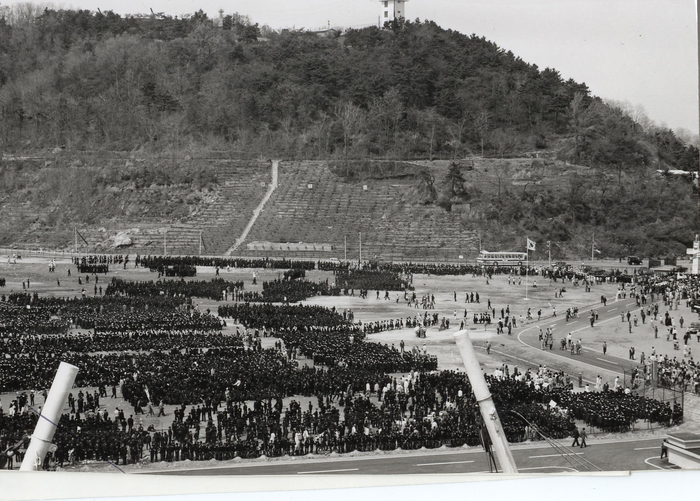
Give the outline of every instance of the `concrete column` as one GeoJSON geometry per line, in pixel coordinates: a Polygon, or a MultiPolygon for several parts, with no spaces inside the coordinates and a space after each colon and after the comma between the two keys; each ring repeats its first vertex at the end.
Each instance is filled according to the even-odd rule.
{"type": "Polygon", "coordinates": [[[47,452],[52,440],[65,403],[77,375],[78,368],[65,362],[61,362],[41,413],[24,459],[19,471],[35,471],[40,470],[47,452]]]}
{"type": "Polygon", "coordinates": [[[509,447],[501,422],[499,418],[488,387],[483,374],[473,346],[467,330],[463,330],[454,334],[454,338],[465,366],[470,383],[479,406],[483,421],[491,439],[493,451],[503,472],[508,473],[518,473],[517,467],[509,447]]]}

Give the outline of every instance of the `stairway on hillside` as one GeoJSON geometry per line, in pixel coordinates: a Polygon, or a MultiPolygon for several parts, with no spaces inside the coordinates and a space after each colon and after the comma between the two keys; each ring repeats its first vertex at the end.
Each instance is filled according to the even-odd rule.
{"type": "Polygon", "coordinates": [[[219,191],[216,201],[205,206],[187,221],[170,225],[167,230],[168,254],[198,254],[200,246],[200,231],[203,239],[202,253],[206,255],[221,255],[227,250],[241,233],[252,216],[259,202],[264,196],[271,181],[270,170],[267,163],[239,163],[225,162],[217,165],[217,176],[219,183],[219,191]]]}
{"type": "MultiPolygon", "coordinates": [[[[460,214],[447,212],[441,208],[420,206],[402,202],[401,197],[416,180],[374,180],[367,182],[367,190],[362,186],[366,183],[348,183],[334,175],[324,163],[290,163],[280,173],[279,187],[270,198],[265,209],[248,235],[248,241],[331,243],[334,247],[334,251],[317,256],[309,253],[307,257],[344,257],[344,239],[348,237],[348,257],[356,258],[359,254],[359,232],[363,235],[363,257],[378,257],[387,259],[405,259],[458,260],[458,256],[470,254],[478,247],[476,233],[463,227],[460,214]]],[[[268,252],[255,251],[255,255],[272,255],[268,252]]],[[[251,254],[242,248],[237,254],[251,254]]],[[[293,253],[299,256],[307,254],[293,253]]]]}
{"type": "Polygon", "coordinates": [[[225,255],[229,256],[238,249],[243,242],[244,242],[253,226],[264,209],[265,206],[271,197],[278,185],[279,160],[272,161],[271,178],[271,182],[265,195],[254,211],[252,216],[243,231],[237,239],[232,247],[226,251],[225,255]]]}

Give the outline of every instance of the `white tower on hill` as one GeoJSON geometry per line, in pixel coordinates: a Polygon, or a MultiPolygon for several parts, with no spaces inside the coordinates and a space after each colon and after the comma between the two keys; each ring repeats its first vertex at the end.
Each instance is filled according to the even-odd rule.
{"type": "Polygon", "coordinates": [[[381,7],[380,24],[381,25],[388,21],[390,22],[396,19],[405,18],[405,3],[409,0],[380,0],[381,7]]]}

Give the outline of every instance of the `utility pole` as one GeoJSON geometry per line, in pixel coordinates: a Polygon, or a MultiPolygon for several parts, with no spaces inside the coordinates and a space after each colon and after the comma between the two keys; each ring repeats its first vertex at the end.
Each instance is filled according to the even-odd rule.
{"type": "Polygon", "coordinates": [[[200,229],[199,236],[199,254],[201,257],[202,251],[202,232],[200,229]]]}
{"type": "Polygon", "coordinates": [[[595,236],[593,233],[592,244],[591,257],[591,261],[595,260],[594,259],[595,241],[595,236]]]}
{"type": "Polygon", "coordinates": [[[78,250],[77,231],[77,227],[74,226],[74,239],[75,241],[74,246],[75,252],[77,255],[78,250]]]}
{"type": "Polygon", "coordinates": [[[360,231],[359,236],[359,262],[361,268],[362,256],[362,235],[360,231]]]}
{"type": "MultiPolygon", "coordinates": [[[[526,242],[526,285],[525,289],[526,293],[525,301],[529,300],[528,295],[528,284],[529,264],[529,246],[526,242]]],[[[529,242],[529,238],[528,237],[527,242],[529,242]]]]}
{"type": "Polygon", "coordinates": [[[164,249],[163,254],[164,256],[167,255],[167,241],[166,243],[167,235],[167,229],[166,232],[164,234],[164,249]]]}
{"type": "Polygon", "coordinates": [[[549,267],[551,270],[551,241],[547,241],[548,252],[549,258],[549,267]]]}
{"type": "Polygon", "coordinates": [[[344,261],[347,261],[347,235],[345,235],[344,240],[344,261]]]}

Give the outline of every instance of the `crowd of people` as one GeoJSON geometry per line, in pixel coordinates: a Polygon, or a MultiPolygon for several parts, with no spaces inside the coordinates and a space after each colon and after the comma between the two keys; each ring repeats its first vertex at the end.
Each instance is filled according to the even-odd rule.
{"type": "Polygon", "coordinates": [[[152,281],[129,281],[113,278],[105,290],[105,294],[109,296],[144,297],[162,296],[197,297],[215,300],[225,300],[230,296],[244,288],[244,283],[240,281],[227,281],[222,278],[216,278],[206,281],[164,280],[152,281]]]}
{"type": "Polygon", "coordinates": [[[356,269],[343,269],[335,271],[336,286],[346,290],[356,289],[365,290],[373,290],[396,291],[407,290],[412,288],[411,283],[413,277],[388,270],[356,269]]]}
{"type": "Polygon", "coordinates": [[[64,333],[70,328],[92,330],[96,332],[120,332],[155,329],[173,330],[222,329],[222,323],[220,319],[206,312],[200,312],[192,303],[190,298],[158,295],[131,297],[116,295],[71,298],[54,296],[40,296],[36,293],[13,293],[0,302],[0,334],[19,333],[53,334],[64,333]]]}
{"type": "Polygon", "coordinates": [[[347,311],[342,315],[335,310],[319,306],[298,304],[292,305],[275,305],[267,303],[229,303],[218,305],[218,316],[230,319],[236,324],[241,324],[252,329],[260,329],[271,335],[281,329],[304,329],[312,326],[326,328],[350,328],[352,322],[347,311]]]}
{"type": "MultiPolygon", "coordinates": [[[[88,460],[108,461],[116,465],[142,462],[246,458],[360,451],[453,447],[481,444],[481,417],[465,373],[446,371],[410,372],[401,377],[378,373],[363,384],[359,380],[345,385],[340,377],[335,385],[324,385],[319,378],[315,387],[295,388],[296,394],[315,396],[305,407],[293,399],[285,409],[280,394],[260,395],[251,402],[243,399],[236,386],[224,387],[221,391],[194,401],[178,403],[161,430],[143,428],[139,414],[144,411],[138,403],[133,412],[117,408],[112,416],[100,408],[72,405],[70,413],[61,417],[54,441],[57,446],[51,457],[57,463],[88,460]]],[[[546,368],[522,373],[507,366],[486,378],[509,442],[519,442],[537,437],[532,427],[549,438],[560,439],[572,435],[577,420],[604,431],[625,431],[640,420],[665,425],[682,421],[682,408],[608,389],[598,392],[572,392],[571,384],[557,382],[546,368]]],[[[10,415],[0,415],[0,447],[9,447],[30,433],[36,422],[36,415],[21,407],[10,415]]],[[[137,383],[121,384],[126,397],[133,400],[137,383]]],[[[303,369],[308,375],[331,372],[307,367],[303,369]]]]}
{"type": "Polygon", "coordinates": [[[324,282],[314,282],[303,279],[290,280],[282,279],[276,279],[268,282],[262,282],[263,290],[259,297],[258,301],[283,303],[298,302],[316,296],[339,296],[340,290],[337,286],[329,285],[327,278],[324,282]]]}
{"type": "Polygon", "coordinates": [[[113,264],[117,264],[121,265],[129,262],[129,255],[119,255],[105,254],[101,255],[93,254],[91,255],[76,256],[72,257],[72,263],[77,266],[84,265],[92,265],[103,264],[108,265],[113,264]]]}
{"type": "MultiPolygon", "coordinates": [[[[163,280],[148,282],[110,281],[104,295],[83,295],[77,298],[41,297],[34,293],[12,293],[0,302],[0,392],[49,388],[60,360],[80,367],[76,387],[99,389],[78,395],[58,425],[53,456],[57,463],[90,460],[127,464],[142,461],[176,461],[307,454],[333,451],[414,449],[480,444],[481,417],[465,373],[437,370],[437,359],[424,348],[367,342],[366,335],[387,330],[440,324],[433,296],[424,296],[422,301],[407,290],[413,273],[460,274],[518,276],[522,268],[377,263],[360,270],[342,263],[323,264],[310,261],[150,257],[136,257],[136,265],[155,269],[180,266],[287,268],[284,278],[263,283],[263,293],[243,291],[243,282],[163,280]],[[423,306],[422,314],[368,323],[356,322],[353,312],[291,303],[319,294],[336,295],[346,288],[378,291],[403,290],[407,305],[423,306]],[[139,422],[145,415],[164,417],[166,404],[177,406],[162,430],[146,429],[139,422]],[[336,271],[336,284],[308,282],[305,271],[315,268],[336,271]],[[217,316],[197,310],[191,297],[206,297],[220,302],[217,316]],[[110,416],[100,405],[100,400],[118,395],[129,405],[110,416]],[[227,319],[245,328],[234,333],[221,333],[227,319]],[[293,399],[285,409],[282,398],[311,397],[308,408],[293,399]],[[263,348],[261,338],[276,337],[274,347],[263,348]],[[72,328],[88,332],[68,332],[72,328]]],[[[683,408],[632,394],[620,387],[574,392],[568,376],[545,369],[523,372],[505,367],[486,377],[509,442],[533,439],[531,424],[550,438],[563,438],[573,433],[576,419],[604,431],[628,431],[639,419],[665,426],[682,422],[683,408]]],[[[0,414],[0,452],[19,443],[33,429],[37,417],[26,408],[26,394],[19,394],[8,415],[0,414]]],[[[670,306],[698,299],[698,281],[662,281],[650,278],[643,280],[635,294],[656,296],[670,306]]],[[[700,369],[692,360],[660,359],[659,372],[664,380],[700,388],[700,369]]],[[[488,299],[486,313],[473,313],[474,322],[499,322],[500,333],[516,325],[508,307],[501,309],[500,318],[488,299]]],[[[84,263],[89,266],[112,264],[94,256],[84,263]]],[[[479,303],[479,295],[470,295],[464,301],[479,303]]],[[[554,278],[575,279],[564,271],[554,278]]]]}
{"type": "Polygon", "coordinates": [[[53,354],[140,351],[161,350],[181,350],[187,348],[220,347],[240,346],[241,341],[234,336],[222,334],[220,330],[180,330],[151,329],[133,331],[83,332],[41,335],[35,334],[10,335],[0,338],[0,352],[7,358],[22,355],[44,358],[53,354]]]}
{"type": "Polygon", "coordinates": [[[211,267],[222,269],[229,268],[250,268],[273,269],[296,269],[313,270],[317,267],[315,261],[284,259],[258,258],[257,259],[245,258],[208,257],[198,256],[141,256],[137,255],[135,259],[135,267],[141,267],[148,268],[155,271],[169,267],[180,265],[211,267]]]}

